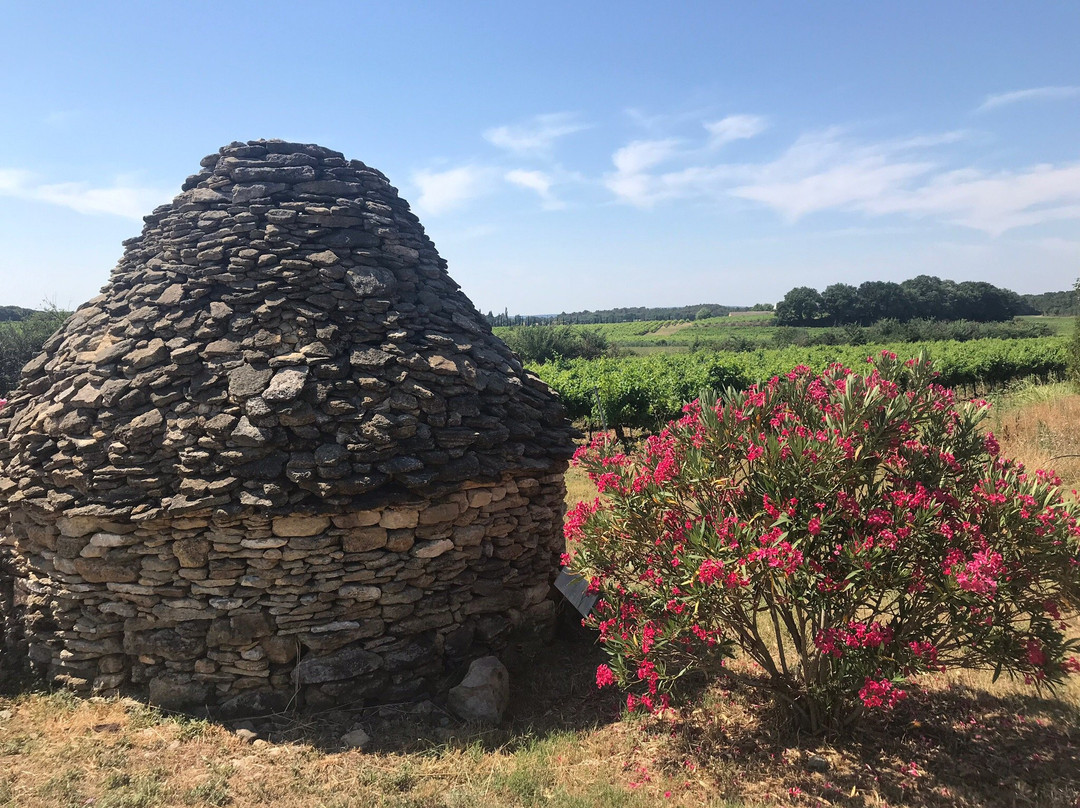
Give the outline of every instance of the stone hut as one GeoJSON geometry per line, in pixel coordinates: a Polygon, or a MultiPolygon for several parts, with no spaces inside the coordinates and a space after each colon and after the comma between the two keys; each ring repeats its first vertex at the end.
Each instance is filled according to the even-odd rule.
{"type": "Polygon", "coordinates": [[[236,711],[400,698],[437,688],[454,665],[499,648],[513,628],[542,624],[553,616],[552,584],[562,548],[563,478],[574,435],[555,396],[499,341],[454,281],[415,216],[381,173],[324,147],[269,140],[231,144],[205,159],[173,202],[148,216],[99,296],[82,305],[26,369],[0,420],[0,602],[5,602],[5,643],[43,676],[84,693],[135,692],[169,708],[209,704],[236,711]]]}

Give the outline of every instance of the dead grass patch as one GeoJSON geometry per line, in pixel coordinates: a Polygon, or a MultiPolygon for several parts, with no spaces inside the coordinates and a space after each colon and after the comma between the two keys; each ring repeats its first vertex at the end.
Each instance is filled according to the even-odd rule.
{"type": "Polygon", "coordinates": [[[991,412],[988,424],[999,440],[1003,455],[1020,460],[1029,468],[1054,469],[1069,489],[1080,485],[1080,397],[1066,384],[1040,386],[1022,386],[1000,397],[991,412]]]}

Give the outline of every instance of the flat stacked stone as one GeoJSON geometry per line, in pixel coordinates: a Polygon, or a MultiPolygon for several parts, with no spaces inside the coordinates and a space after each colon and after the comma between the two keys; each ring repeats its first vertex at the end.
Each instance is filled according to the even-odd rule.
{"type": "Polygon", "coordinates": [[[270,141],[231,144],[205,159],[172,203],[149,214],[100,295],[82,306],[28,366],[0,418],[0,516],[6,551],[6,631],[9,647],[21,644],[38,672],[83,691],[148,690],[152,700],[169,705],[271,702],[294,692],[319,705],[376,694],[387,698],[429,687],[448,662],[496,649],[510,627],[551,618],[549,593],[561,550],[563,475],[574,437],[556,397],[501,343],[454,281],[414,215],[381,173],[320,146],[270,141]]]}

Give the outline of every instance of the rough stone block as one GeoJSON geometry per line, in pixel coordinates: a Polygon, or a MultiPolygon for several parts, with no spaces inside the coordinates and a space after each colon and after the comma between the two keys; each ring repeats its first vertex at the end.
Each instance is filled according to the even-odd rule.
{"type": "Polygon", "coordinates": [[[280,537],[307,537],[314,536],[327,530],[331,523],[329,517],[323,516],[291,515],[292,516],[274,517],[272,525],[273,535],[280,537]]]}

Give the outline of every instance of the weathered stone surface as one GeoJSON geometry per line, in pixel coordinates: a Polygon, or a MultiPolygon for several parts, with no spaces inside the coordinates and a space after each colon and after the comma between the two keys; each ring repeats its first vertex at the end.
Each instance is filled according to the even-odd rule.
{"type": "Polygon", "coordinates": [[[362,553],[381,548],[386,546],[388,538],[387,530],[379,526],[355,529],[345,534],[342,539],[344,551],[352,553],[362,553]]]}
{"type": "Polygon", "coordinates": [[[180,661],[192,659],[201,656],[205,649],[204,639],[197,636],[186,636],[171,628],[126,632],[124,636],[124,649],[126,653],[137,656],[148,655],[171,661],[180,661]]]}
{"type": "Polygon", "coordinates": [[[280,636],[270,636],[260,641],[260,645],[269,661],[274,664],[283,665],[290,663],[295,659],[299,651],[299,643],[294,637],[280,636]]]}
{"type": "Polygon", "coordinates": [[[274,518],[272,530],[275,536],[282,537],[307,537],[316,535],[328,529],[331,523],[330,518],[325,516],[316,516],[294,515],[274,518]]]}
{"type": "Polygon", "coordinates": [[[419,521],[419,512],[415,509],[395,509],[387,509],[381,516],[379,524],[382,528],[393,529],[412,528],[416,527],[419,521]]]}
{"type": "Polygon", "coordinates": [[[377,601],[381,597],[382,593],[378,587],[355,584],[345,584],[338,591],[338,595],[345,598],[350,598],[359,602],[372,601],[377,601]]]}
{"type": "Polygon", "coordinates": [[[101,529],[101,521],[99,518],[87,516],[61,516],[57,521],[57,527],[62,535],[72,537],[82,537],[101,529]]]}
{"type": "Polygon", "coordinates": [[[509,672],[495,656],[486,656],[472,662],[463,681],[448,692],[447,707],[463,720],[489,724],[499,724],[509,703],[509,672]]]}
{"type": "Polygon", "coordinates": [[[293,678],[298,685],[315,684],[350,679],[372,673],[382,667],[382,659],[378,655],[359,648],[347,648],[330,655],[305,657],[295,668],[293,678]]]}
{"type": "Polygon", "coordinates": [[[228,389],[230,397],[239,398],[246,398],[259,395],[264,391],[272,376],[272,371],[268,368],[259,370],[248,364],[244,364],[229,373],[229,382],[228,389]]]}
{"type": "Polygon", "coordinates": [[[299,396],[305,383],[308,373],[308,368],[287,368],[276,373],[270,381],[269,385],[262,396],[265,401],[272,402],[284,402],[291,401],[299,396]]]}
{"type": "Polygon", "coordinates": [[[152,678],[149,683],[148,690],[149,703],[170,710],[182,710],[195,708],[205,703],[209,689],[206,684],[194,681],[188,675],[173,673],[163,673],[152,678]]]}
{"type": "Polygon", "coordinates": [[[442,539],[414,545],[412,549],[412,554],[418,558],[430,559],[438,557],[449,551],[454,549],[454,541],[447,539],[442,539]]]}
{"type": "Polygon", "coordinates": [[[80,558],[75,560],[75,570],[86,581],[90,583],[124,583],[137,581],[140,576],[133,560],[113,561],[97,558],[80,558]]]}
{"type": "Polygon", "coordinates": [[[367,748],[371,745],[372,741],[371,737],[361,728],[357,727],[340,737],[342,747],[346,749],[363,749],[367,748]]]}
{"type": "Polygon", "coordinates": [[[206,641],[211,647],[230,646],[246,646],[273,633],[273,626],[269,617],[261,612],[251,612],[232,615],[225,619],[215,620],[211,625],[207,633],[206,641]]]}
{"type": "Polygon", "coordinates": [[[31,363],[0,414],[0,592],[18,592],[19,609],[3,604],[5,639],[28,635],[29,648],[1,651],[76,689],[133,690],[167,704],[211,703],[242,711],[272,701],[332,705],[341,699],[403,698],[437,682],[445,654],[459,661],[501,647],[512,624],[551,618],[547,593],[561,547],[562,472],[573,445],[561,406],[498,339],[447,273],[446,266],[403,200],[382,174],[322,147],[276,141],[233,143],[205,159],[176,199],[148,215],[100,295],[80,308],[31,363]]]}
{"type": "Polygon", "coordinates": [[[192,539],[179,539],[173,542],[173,551],[181,566],[185,568],[200,569],[207,565],[210,542],[204,539],[190,538],[192,539]]]}

